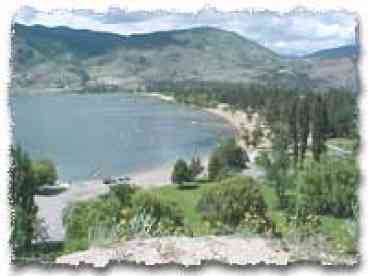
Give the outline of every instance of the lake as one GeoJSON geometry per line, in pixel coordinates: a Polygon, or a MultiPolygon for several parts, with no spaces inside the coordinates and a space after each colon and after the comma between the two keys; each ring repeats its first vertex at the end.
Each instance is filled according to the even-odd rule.
{"type": "Polygon", "coordinates": [[[203,156],[207,155],[221,140],[234,134],[233,129],[224,120],[204,111],[184,105],[163,101],[157,98],[123,93],[111,94],[75,94],[53,95],[13,95],[10,99],[12,111],[12,119],[15,124],[13,132],[15,142],[21,145],[30,155],[32,159],[50,159],[55,162],[60,179],[67,180],[82,180],[96,177],[117,176],[155,168],[180,158],[190,159],[194,154],[203,156]]]}

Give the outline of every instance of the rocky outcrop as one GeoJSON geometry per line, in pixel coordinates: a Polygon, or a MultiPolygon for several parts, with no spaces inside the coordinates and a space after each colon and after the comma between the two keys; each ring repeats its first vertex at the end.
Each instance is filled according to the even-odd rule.
{"type": "Polygon", "coordinates": [[[177,264],[187,266],[197,266],[208,261],[235,265],[261,264],[286,265],[288,262],[289,253],[283,250],[279,242],[275,240],[257,237],[249,238],[230,236],[211,236],[194,238],[186,237],[168,237],[141,239],[136,239],[128,241],[109,247],[92,248],[86,251],[78,252],[60,257],[56,261],[57,264],[64,264],[74,266],[84,263],[89,264],[95,267],[103,267],[112,262],[130,262],[148,265],[165,264],[177,264]]]}

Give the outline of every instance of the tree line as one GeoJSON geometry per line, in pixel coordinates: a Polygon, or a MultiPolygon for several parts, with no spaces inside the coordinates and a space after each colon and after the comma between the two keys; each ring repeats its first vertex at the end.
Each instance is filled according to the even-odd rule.
{"type": "Polygon", "coordinates": [[[269,124],[271,124],[282,119],[286,123],[288,119],[296,105],[306,109],[304,111],[306,116],[312,116],[316,108],[322,108],[321,112],[328,114],[328,121],[324,122],[326,130],[326,137],[350,137],[354,131],[354,127],[351,123],[356,117],[357,95],[350,91],[342,89],[331,89],[321,92],[303,89],[290,89],[278,87],[269,87],[258,85],[251,85],[231,83],[213,82],[158,82],[156,83],[150,83],[147,87],[147,91],[157,91],[171,94],[180,102],[204,106],[214,106],[218,103],[226,103],[237,109],[251,112],[255,110],[263,115],[269,124]]]}

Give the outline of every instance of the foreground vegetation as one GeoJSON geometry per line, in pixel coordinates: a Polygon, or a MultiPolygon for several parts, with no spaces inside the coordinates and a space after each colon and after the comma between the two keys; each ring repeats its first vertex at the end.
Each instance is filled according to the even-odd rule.
{"type": "Polygon", "coordinates": [[[10,202],[14,216],[12,223],[11,242],[16,256],[25,256],[31,255],[34,249],[34,242],[45,238],[45,230],[42,221],[37,218],[37,213],[38,209],[34,200],[34,195],[38,193],[39,188],[45,185],[54,185],[57,178],[57,173],[54,164],[48,160],[31,160],[27,153],[23,151],[20,146],[14,146],[11,150],[11,155],[13,159],[13,166],[10,172],[10,198],[10,202]]]}
{"type": "MultiPolygon", "coordinates": [[[[249,160],[247,153],[234,139],[223,141],[211,154],[206,172],[199,158],[194,156],[190,163],[180,158],[174,166],[171,185],[147,189],[141,189],[133,185],[112,185],[109,192],[92,200],[74,202],[64,210],[63,221],[66,232],[64,244],[53,255],[86,249],[92,246],[102,246],[139,237],[170,236],[234,235],[247,236],[257,235],[280,238],[291,248],[305,243],[321,245],[324,250],[338,254],[357,254],[358,204],[357,190],[359,181],[359,172],[355,157],[359,142],[357,131],[355,97],[343,91],[332,91],[321,94],[262,89],[258,87],[252,94],[240,89],[225,94],[216,89],[195,94],[189,91],[179,95],[183,101],[196,101],[204,97],[207,103],[227,102],[232,107],[248,111],[257,110],[265,117],[271,131],[271,148],[258,154],[255,164],[265,172],[265,176],[257,179],[241,175],[247,169],[249,160]]],[[[36,222],[37,209],[33,197],[39,186],[54,183],[56,174],[49,162],[32,162],[19,148],[13,151],[16,168],[12,175],[13,205],[16,217],[12,230],[12,238],[18,256],[28,257],[33,241],[37,239],[36,222]]]]}
{"type": "Polygon", "coordinates": [[[282,238],[291,247],[296,246],[298,242],[320,238],[327,244],[324,250],[340,254],[357,254],[357,199],[355,193],[357,182],[357,168],[351,157],[328,160],[330,167],[327,171],[325,165],[309,159],[305,166],[314,170],[287,175],[288,186],[286,203],[281,201],[277,189],[267,176],[263,179],[257,180],[250,177],[233,175],[217,181],[210,181],[205,178],[197,179],[190,185],[177,184],[147,189],[140,189],[134,186],[124,185],[113,186],[108,194],[100,197],[95,200],[75,203],[65,211],[64,224],[66,228],[65,252],[86,249],[93,245],[101,246],[120,241],[140,237],[163,236],[193,236],[234,234],[244,236],[252,236],[257,235],[282,238]]]}

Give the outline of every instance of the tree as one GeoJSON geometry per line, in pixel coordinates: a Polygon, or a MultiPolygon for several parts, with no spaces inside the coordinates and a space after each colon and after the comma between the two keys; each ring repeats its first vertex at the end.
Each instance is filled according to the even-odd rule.
{"type": "Polygon", "coordinates": [[[212,180],[218,179],[219,177],[228,175],[230,172],[237,171],[241,170],[246,168],[246,163],[249,162],[249,158],[245,150],[244,150],[239,146],[236,143],[235,139],[229,139],[218,146],[211,154],[208,167],[208,171],[209,179],[212,180]]]}
{"type": "Polygon", "coordinates": [[[57,173],[55,167],[51,161],[32,161],[26,152],[19,146],[12,146],[11,151],[12,163],[13,165],[10,174],[10,182],[11,204],[13,210],[14,218],[11,225],[11,241],[14,246],[15,254],[21,253],[23,251],[29,251],[32,245],[32,241],[39,237],[39,230],[43,229],[41,220],[37,219],[37,213],[38,209],[34,200],[34,196],[40,186],[47,184],[53,184],[57,177],[57,173]]]}
{"type": "Polygon", "coordinates": [[[287,148],[289,144],[289,139],[288,126],[280,122],[273,126],[272,149],[270,158],[267,156],[263,162],[265,164],[267,181],[270,185],[274,187],[279,200],[280,206],[283,208],[286,202],[285,194],[289,184],[288,177],[288,173],[290,165],[290,160],[287,148]]]}
{"type": "Polygon", "coordinates": [[[291,139],[293,147],[294,165],[296,167],[298,163],[299,157],[299,133],[298,114],[298,98],[295,98],[292,104],[291,114],[290,115],[289,122],[290,126],[289,127],[290,129],[291,139]]]}
{"type": "Polygon", "coordinates": [[[180,159],[178,160],[177,160],[174,166],[174,167],[171,178],[172,183],[181,184],[184,182],[188,182],[192,180],[192,173],[189,168],[187,164],[184,160],[180,159]]]}
{"type": "Polygon", "coordinates": [[[313,114],[312,127],[312,139],[313,137],[312,146],[313,156],[316,161],[319,161],[322,153],[325,148],[325,142],[327,137],[328,125],[328,121],[326,107],[324,103],[321,95],[317,95],[314,104],[313,114]]]}
{"type": "Polygon", "coordinates": [[[35,176],[35,180],[36,182],[39,186],[47,184],[49,185],[53,185],[57,179],[57,172],[55,167],[52,161],[50,160],[41,160],[39,161],[33,161],[32,164],[32,169],[34,172],[35,176]]]}
{"type": "Polygon", "coordinates": [[[219,177],[220,173],[224,171],[225,165],[217,154],[212,154],[209,160],[208,169],[208,177],[211,181],[215,180],[219,177]]]}
{"type": "Polygon", "coordinates": [[[305,155],[308,145],[308,139],[310,132],[310,114],[309,99],[306,97],[304,97],[301,103],[300,116],[299,115],[300,133],[300,150],[301,160],[303,161],[305,157],[305,155]]]}
{"type": "Polygon", "coordinates": [[[29,249],[35,236],[35,228],[37,209],[34,200],[34,195],[38,186],[35,180],[35,176],[32,168],[32,164],[28,154],[23,151],[19,145],[15,147],[12,147],[11,152],[13,167],[10,173],[11,203],[14,213],[14,218],[12,222],[12,227],[11,240],[17,255],[18,249],[29,249]]]}
{"type": "Polygon", "coordinates": [[[204,169],[204,168],[201,163],[201,161],[199,157],[193,157],[189,166],[189,171],[190,169],[192,179],[193,179],[199,175],[200,174],[201,174],[204,169]]]}
{"type": "Polygon", "coordinates": [[[219,146],[215,151],[219,156],[222,160],[226,167],[237,170],[238,169],[242,169],[246,168],[246,164],[249,160],[249,158],[247,154],[241,147],[237,145],[235,139],[230,139],[219,145],[221,146],[219,146]]]}

